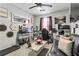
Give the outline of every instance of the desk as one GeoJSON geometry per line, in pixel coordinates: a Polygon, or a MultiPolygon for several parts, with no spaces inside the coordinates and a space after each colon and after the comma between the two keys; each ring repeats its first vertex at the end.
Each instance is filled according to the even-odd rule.
{"type": "Polygon", "coordinates": [[[18,34],[18,39],[27,38],[33,36],[33,33],[27,33],[23,34],[18,34]]]}
{"type": "Polygon", "coordinates": [[[33,39],[32,36],[33,38],[33,33],[26,33],[22,34],[18,34],[18,43],[21,45],[25,43],[29,40],[30,41],[34,40],[33,39]]]}

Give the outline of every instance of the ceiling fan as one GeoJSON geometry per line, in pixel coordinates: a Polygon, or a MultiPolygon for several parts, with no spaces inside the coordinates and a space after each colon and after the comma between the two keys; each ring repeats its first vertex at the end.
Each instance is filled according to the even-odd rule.
{"type": "Polygon", "coordinates": [[[45,6],[52,7],[52,5],[45,4],[39,3],[35,3],[36,5],[28,8],[31,9],[36,7],[40,7],[45,6]]]}

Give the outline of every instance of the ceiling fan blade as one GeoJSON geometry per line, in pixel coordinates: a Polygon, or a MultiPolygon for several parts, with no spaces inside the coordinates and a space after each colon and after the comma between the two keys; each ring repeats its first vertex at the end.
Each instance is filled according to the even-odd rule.
{"type": "Polygon", "coordinates": [[[36,3],[34,4],[38,4],[40,3],[36,3]]]}
{"type": "Polygon", "coordinates": [[[52,5],[42,4],[42,6],[47,6],[52,7],[52,5]]]}
{"type": "Polygon", "coordinates": [[[28,8],[31,9],[35,7],[36,7],[38,6],[33,6],[28,8]]]}
{"type": "Polygon", "coordinates": [[[36,3],[34,4],[40,5],[43,3],[36,3]]]}

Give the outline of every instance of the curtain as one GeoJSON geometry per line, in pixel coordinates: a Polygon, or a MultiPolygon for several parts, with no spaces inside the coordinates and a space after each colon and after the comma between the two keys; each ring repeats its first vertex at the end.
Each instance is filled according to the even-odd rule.
{"type": "Polygon", "coordinates": [[[47,17],[49,18],[49,23],[50,21],[49,26],[49,31],[52,30],[52,17],[51,16],[47,17]]]}
{"type": "Polygon", "coordinates": [[[42,29],[42,18],[40,18],[40,32],[42,29]]]}
{"type": "Polygon", "coordinates": [[[46,25],[46,29],[49,31],[52,30],[52,17],[50,16],[46,18],[43,18],[45,17],[40,18],[40,30],[42,30],[46,25]],[[45,23],[47,24],[44,24],[45,23]]]}

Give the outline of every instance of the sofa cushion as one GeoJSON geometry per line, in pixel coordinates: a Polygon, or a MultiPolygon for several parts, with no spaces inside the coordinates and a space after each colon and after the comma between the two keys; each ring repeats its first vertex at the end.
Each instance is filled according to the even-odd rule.
{"type": "Polygon", "coordinates": [[[72,47],[73,41],[68,40],[61,38],[60,39],[58,45],[58,49],[59,49],[63,52],[69,56],[73,55],[72,54],[71,51],[72,53],[72,47]]]}
{"type": "Polygon", "coordinates": [[[62,38],[63,39],[70,40],[71,38],[72,37],[60,36],[60,40],[62,38]]]}
{"type": "Polygon", "coordinates": [[[78,55],[79,57],[78,53],[79,54],[78,50],[79,50],[78,46],[79,48],[78,44],[79,46],[79,35],[72,35],[72,40],[74,41],[73,50],[73,55],[77,56],[78,55]]]}

